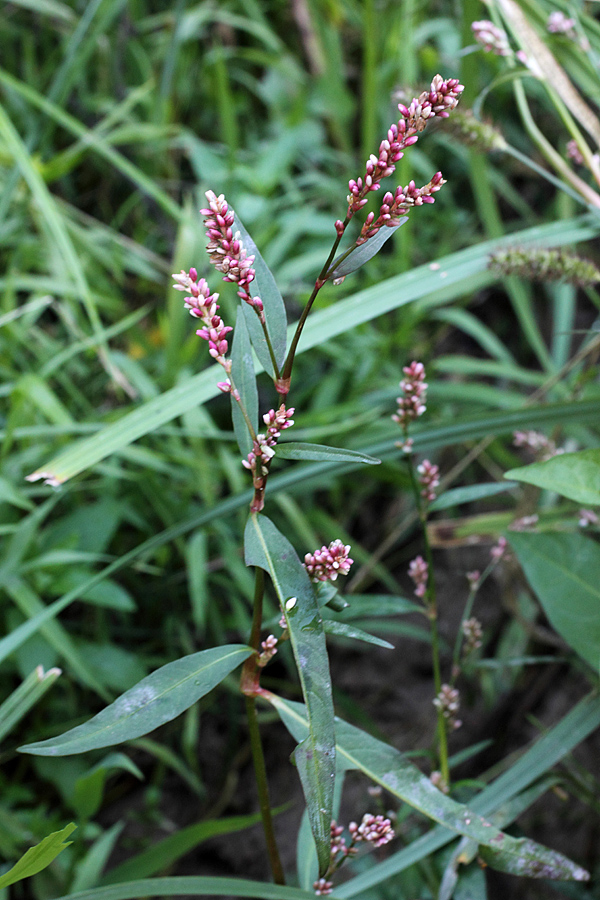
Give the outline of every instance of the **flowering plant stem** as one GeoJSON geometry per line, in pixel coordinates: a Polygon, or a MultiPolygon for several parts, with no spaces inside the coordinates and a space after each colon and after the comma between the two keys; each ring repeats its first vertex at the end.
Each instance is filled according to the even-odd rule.
{"type": "MultiPolygon", "coordinates": [[[[351,218],[347,216],[343,223],[343,227],[337,235],[327,259],[316,281],[312,292],[299,320],[286,358],[281,376],[281,380],[289,387],[289,384],[296,351],[304,326],[319,291],[330,275],[329,269],[335,257],[346,227],[351,218]]],[[[355,248],[353,247],[347,252],[350,252],[355,248]]]]}
{"type": "MultiPolygon", "coordinates": [[[[421,496],[421,490],[415,474],[412,456],[407,456],[407,462],[411,486],[415,499],[418,515],[422,528],[426,559],[428,570],[427,589],[424,597],[431,630],[432,661],[435,693],[438,697],[442,688],[438,620],[437,605],[432,552],[427,530],[427,508],[421,496]]],[[[450,782],[446,722],[441,708],[437,707],[438,756],[439,762],[439,768],[444,786],[449,786],[450,782]]]]}
{"type": "Polygon", "coordinates": [[[264,590],[264,570],[257,566],[255,570],[255,582],[252,625],[249,643],[257,652],[247,660],[242,670],[241,689],[244,694],[249,737],[264,835],[273,879],[276,884],[285,885],[285,878],[276,840],[271,810],[265,761],[256,708],[256,696],[260,693],[259,678],[260,669],[257,663],[262,621],[264,590]]]}

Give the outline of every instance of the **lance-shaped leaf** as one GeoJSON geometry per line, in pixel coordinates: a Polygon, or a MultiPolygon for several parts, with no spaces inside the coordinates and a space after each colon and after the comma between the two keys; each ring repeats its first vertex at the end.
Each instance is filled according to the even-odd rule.
{"type": "Polygon", "coordinates": [[[254,651],[243,645],[226,645],[189,655],[165,665],[149,675],[90,720],[54,738],[20,747],[19,751],[44,756],[64,756],[118,744],[144,735],[181,714],[218,684],[254,651]]]}
{"type": "MultiPolygon", "coordinates": [[[[249,289],[250,293],[260,296],[263,303],[267,330],[277,365],[280,369],[285,359],[287,319],[283,300],[272,273],[262,257],[256,245],[246,230],[236,213],[232,232],[239,232],[241,240],[248,254],[255,257],[252,267],[255,271],[255,281],[250,284],[249,289]]],[[[263,328],[255,311],[245,303],[242,307],[252,343],[258,358],[267,372],[274,376],[273,366],[263,328]]]]}
{"type": "MultiPolygon", "coordinates": [[[[589,879],[589,873],[561,854],[528,839],[515,839],[504,833],[478,814],[439,791],[421,771],[396,749],[336,717],[335,721],[337,754],[346,760],[348,768],[358,769],[406,803],[447,828],[476,842],[489,865],[498,870],[535,878],[584,881],[589,879]]],[[[266,691],[264,697],[274,705],[288,729],[296,740],[302,739],[307,730],[306,715],[303,705],[282,699],[266,691]]]]}
{"type": "Polygon", "coordinates": [[[529,582],[554,628],[581,657],[589,663],[597,674],[600,660],[600,546],[594,541],[576,533],[544,534],[514,532],[510,534],[510,541],[529,582]]]}
{"type": "Polygon", "coordinates": [[[384,226],[371,238],[364,243],[357,246],[349,255],[342,258],[338,265],[336,260],[332,266],[333,269],[331,277],[335,279],[347,276],[361,267],[376,255],[380,250],[384,244],[395,232],[399,228],[408,221],[408,217],[406,216],[400,219],[398,224],[394,226],[384,226]]]}
{"type": "Polygon", "coordinates": [[[331,619],[324,620],[324,629],[327,634],[360,641],[382,647],[388,649],[395,649],[392,644],[365,631],[358,627],[331,619]]]}
{"type": "Polygon", "coordinates": [[[306,704],[307,727],[295,752],[295,758],[302,784],[322,875],[327,868],[330,860],[330,828],[332,813],[335,767],[335,753],[334,716],[329,668],[323,623],[312,584],[292,545],[266,516],[251,515],[246,526],[245,539],[245,559],[247,564],[263,568],[269,573],[283,610],[306,704]]]}
{"type": "Polygon", "coordinates": [[[324,445],[302,442],[294,442],[290,441],[278,445],[277,457],[285,459],[342,462],[360,462],[365,464],[376,465],[381,463],[380,459],[358,451],[324,445]]]}
{"type": "MultiPolygon", "coordinates": [[[[236,323],[231,351],[232,373],[233,382],[240,395],[240,400],[256,433],[258,429],[258,394],[250,341],[242,308],[238,308],[236,323]]],[[[232,412],[232,421],[237,442],[243,459],[247,458],[253,444],[247,423],[240,407],[240,403],[231,396],[232,412]]]]}
{"type": "Polygon", "coordinates": [[[514,469],[505,473],[505,477],[532,484],[558,493],[578,503],[589,505],[600,505],[600,449],[595,448],[577,452],[557,455],[545,461],[514,469]]]}
{"type": "Polygon", "coordinates": [[[46,868],[62,851],[73,842],[65,840],[76,828],[75,824],[71,823],[61,830],[47,836],[37,845],[28,849],[25,853],[10,870],[0,877],[0,890],[23,879],[34,875],[46,868]]]}

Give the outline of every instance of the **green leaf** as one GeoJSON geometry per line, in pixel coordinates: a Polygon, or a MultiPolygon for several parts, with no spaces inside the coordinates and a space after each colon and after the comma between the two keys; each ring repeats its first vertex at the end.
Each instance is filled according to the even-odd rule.
{"type": "Polygon", "coordinates": [[[424,615],[424,608],[418,604],[405,598],[388,595],[369,595],[351,594],[344,597],[349,603],[344,609],[339,612],[336,618],[342,621],[348,621],[363,617],[402,615],[413,613],[424,615]]]}
{"type": "Polygon", "coordinates": [[[600,660],[600,546],[594,541],[575,533],[545,534],[514,532],[509,538],[525,574],[553,627],[578,654],[590,664],[597,675],[600,660]]]}
{"type": "Polygon", "coordinates": [[[576,452],[557,455],[545,461],[510,470],[504,476],[553,491],[584,505],[600,505],[600,449],[595,448],[576,452]]]}
{"type": "Polygon", "coordinates": [[[408,221],[408,217],[405,216],[400,219],[398,224],[394,226],[384,226],[371,238],[364,243],[360,244],[347,256],[343,253],[340,262],[334,261],[331,268],[333,270],[330,277],[334,279],[347,276],[360,268],[376,255],[380,250],[388,239],[392,237],[396,230],[408,221]]]}
{"type": "Polygon", "coordinates": [[[285,459],[342,462],[356,462],[374,465],[380,464],[381,460],[361,452],[357,451],[317,444],[302,442],[285,442],[277,446],[277,457],[285,459]]]}
{"type": "MultiPolygon", "coordinates": [[[[465,836],[476,842],[485,853],[489,865],[502,871],[518,872],[522,876],[548,878],[558,880],[589,880],[589,874],[561,854],[527,839],[515,839],[502,832],[475,812],[439,791],[421,771],[396,749],[336,717],[337,753],[347,761],[348,766],[359,770],[403,801],[446,828],[465,836]]],[[[295,739],[299,739],[307,730],[304,705],[284,700],[266,691],[263,697],[273,704],[295,739]]]]}
{"type": "MultiPolygon", "coordinates": [[[[251,237],[237,215],[235,214],[233,230],[234,234],[239,230],[241,239],[248,254],[256,256],[252,265],[256,275],[255,280],[249,287],[250,293],[256,292],[263,302],[266,325],[277,365],[280,369],[285,359],[287,319],[283,300],[272,274],[251,237]]],[[[267,372],[275,377],[271,358],[263,330],[258,317],[253,309],[244,303],[242,306],[251,340],[258,358],[267,372]]]]}
{"type": "Polygon", "coordinates": [[[472,502],[509,491],[517,485],[513,482],[499,483],[493,482],[456,488],[445,492],[438,497],[429,506],[430,511],[434,511],[444,509],[458,505],[472,502]]]}
{"type": "MultiPolygon", "coordinates": [[[[249,336],[244,315],[241,307],[239,307],[235,327],[231,353],[232,369],[232,379],[255,432],[258,433],[258,392],[249,336]]],[[[232,418],[235,435],[242,458],[246,459],[253,446],[252,438],[238,402],[231,396],[232,418]]]]}
{"type": "Polygon", "coordinates": [[[138,900],[143,897],[155,897],[162,898],[184,896],[202,897],[207,896],[254,898],[261,900],[314,900],[315,896],[314,891],[306,891],[296,888],[249,880],[223,877],[197,876],[175,876],[169,877],[137,880],[123,884],[113,885],[65,895],[57,900],[138,900]]]}
{"type": "Polygon", "coordinates": [[[331,691],[331,685],[324,629],[314,590],[308,576],[293,547],[269,519],[261,515],[250,515],[245,532],[245,559],[247,565],[259,566],[269,572],[284,614],[306,704],[308,723],[306,731],[294,755],[304,791],[321,873],[327,869],[330,859],[330,827],[332,816],[335,768],[334,712],[331,691]]]}
{"type": "Polygon", "coordinates": [[[37,845],[27,850],[21,858],[10,870],[0,877],[0,890],[17,882],[36,874],[45,868],[67,847],[73,842],[65,842],[67,837],[76,829],[76,825],[71,823],[61,830],[47,836],[37,845]]]}
{"type": "Polygon", "coordinates": [[[169,663],[152,673],[87,722],[57,737],[17,748],[22,752],[45,756],[63,756],[114,745],[144,735],[181,714],[220,682],[254,651],[245,646],[233,644],[198,652],[169,663]]]}
{"type": "MultiPolygon", "coordinates": [[[[594,692],[587,696],[519,758],[513,765],[470,802],[471,808],[481,815],[489,816],[530,785],[567,755],[600,725],[600,699],[594,692]]],[[[349,882],[336,888],[336,896],[340,898],[359,896],[375,885],[380,884],[429,856],[452,840],[455,835],[440,825],[397,852],[374,868],[357,876],[349,882]]]]}
{"type": "Polygon", "coordinates": [[[357,640],[389,649],[394,649],[394,645],[363,630],[355,626],[350,625],[331,619],[324,620],[324,629],[327,634],[357,640]]]}

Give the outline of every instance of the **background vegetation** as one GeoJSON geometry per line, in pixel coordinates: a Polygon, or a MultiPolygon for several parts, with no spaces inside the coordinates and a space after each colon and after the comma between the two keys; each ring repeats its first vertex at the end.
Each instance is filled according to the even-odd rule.
{"type": "MultiPolygon", "coordinates": [[[[527,164],[547,167],[514,84],[524,85],[533,119],[561,154],[571,134],[540,80],[515,80],[504,60],[475,48],[470,23],[489,14],[475,0],[289,0],[206,0],[202,2],[16,0],[5,5],[0,24],[0,342],[2,442],[0,461],[0,581],[4,638],[0,643],[2,698],[41,665],[50,675],[30,686],[30,712],[3,710],[0,851],[7,864],[72,818],[78,824],[73,843],[49,868],[12,889],[16,897],[48,898],[96,886],[108,866],[111,882],[173,871],[210,873],[195,848],[218,829],[205,824],[228,812],[230,830],[251,825],[255,804],[247,781],[247,741],[234,677],[175,721],[117,753],[50,759],[19,755],[15,747],[76,725],[164,662],[249,633],[253,582],[239,551],[249,492],[230,428],[228,398],[215,398],[214,375],[199,375],[207,361],[169,275],[193,264],[221,294],[225,321],[234,321],[236,296],[209,271],[200,209],[205,189],[226,193],[273,270],[293,322],[302,310],[346,206],[347,180],[358,175],[394,118],[397,102],[418,94],[438,71],[466,84],[461,106],[490,117],[513,150],[486,152],[455,123],[432,128],[398,166],[399,182],[425,183],[440,168],[448,183],[371,262],[341,285],[324,287],[294,374],[295,438],[362,448],[385,460],[365,477],[339,467],[282,465],[273,479],[270,515],[302,554],[338,536],[351,544],[356,565],[347,592],[408,595],[406,567],[420,547],[391,417],[402,365],[419,358],[427,365],[430,405],[415,447],[436,459],[452,488],[496,481],[525,458],[511,443],[511,431],[537,428],[570,450],[598,446],[597,291],[564,283],[542,284],[488,270],[489,242],[517,235],[520,246],[587,244],[582,252],[598,262],[599,207],[550,183],[527,164]],[[43,621],[25,642],[17,629],[61,597],[63,613],[43,621]],[[177,826],[192,826],[152,859],[136,855],[177,826]],[[62,488],[23,480],[36,469],[58,474],[62,488]]],[[[543,712],[549,727],[585,694],[590,672],[550,627],[512,560],[486,594],[484,665],[473,668],[465,702],[465,746],[483,738],[474,718],[504,724],[522,699],[521,719],[543,712]]],[[[466,568],[486,568],[490,548],[514,518],[537,513],[544,527],[577,528],[578,504],[515,486],[476,505],[455,495],[429,526],[445,583],[439,603],[451,637],[466,598],[466,568]]],[[[560,813],[551,806],[548,840],[589,868],[597,867],[598,783],[589,754],[563,761],[558,792],[577,823],[578,847],[561,842],[560,813]]],[[[584,96],[598,80],[600,30],[595,5],[529,0],[522,6],[539,33],[553,9],[576,15],[591,44],[588,52],[566,35],[547,35],[548,45],[584,96]]],[[[376,712],[383,695],[366,691],[356,656],[342,643],[331,651],[342,680],[335,700],[342,715],[366,729],[398,738],[398,730],[376,712]]],[[[431,896],[437,875],[414,866],[372,896],[431,896]]],[[[434,725],[428,671],[419,673],[415,735],[428,747],[434,725]]],[[[382,627],[399,648],[409,641],[417,658],[426,639],[417,621],[396,616],[382,627]]],[[[498,742],[483,760],[490,768],[534,735],[525,729],[511,747],[490,727],[485,737],[498,742]]],[[[271,677],[292,697],[298,696],[293,669],[284,655],[271,677]]],[[[545,897],[560,889],[522,883],[514,897],[545,897]]],[[[375,665],[381,678],[394,680],[393,654],[375,665]]],[[[572,897],[598,897],[593,887],[559,888],[572,897]]],[[[243,875],[266,875],[245,857],[243,875]]],[[[420,830],[411,820],[404,835],[408,843],[420,830]]],[[[600,571],[597,560],[587,569],[591,585],[600,571]]]]}

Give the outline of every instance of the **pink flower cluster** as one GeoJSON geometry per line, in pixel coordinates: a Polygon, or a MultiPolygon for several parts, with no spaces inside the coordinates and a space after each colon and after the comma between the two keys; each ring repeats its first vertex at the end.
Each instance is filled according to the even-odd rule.
{"type": "Polygon", "coordinates": [[[314,891],[317,896],[325,896],[331,894],[333,887],[333,882],[329,881],[324,877],[323,877],[314,882],[313,887],[314,891]]]}
{"type": "Polygon", "coordinates": [[[440,471],[438,466],[426,459],[417,467],[418,479],[422,489],[421,494],[422,498],[428,503],[436,499],[436,489],[440,483],[440,471]]]}
{"type": "Polygon", "coordinates": [[[353,843],[361,841],[372,843],[376,848],[385,845],[395,837],[395,833],[392,827],[390,820],[381,815],[374,816],[371,814],[364,814],[360,825],[354,822],[349,823],[349,829],[353,843]]]}
{"type": "Polygon", "coordinates": [[[458,729],[463,723],[456,717],[460,706],[460,695],[458,689],[454,688],[447,684],[443,684],[439,693],[433,701],[434,706],[440,711],[448,726],[454,730],[458,729]]]}
{"type": "Polygon", "coordinates": [[[549,33],[553,33],[564,34],[571,38],[576,38],[576,30],[575,32],[576,23],[575,19],[568,17],[561,11],[557,10],[551,12],[548,18],[546,27],[549,33]]]}
{"type": "Polygon", "coordinates": [[[437,172],[429,183],[421,188],[417,188],[413,180],[405,187],[398,187],[394,194],[388,192],[384,195],[379,215],[376,221],[374,211],[368,214],[356,244],[360,245],[375,235],[383,225],[390,227],[398,225],[401,217],[414,207],[434,203],[435,199],[432,195],[439,190],[446,182],[441,172],[437,172]]]}
{"type": "Polygon", "coordinates": [[[473,617],[462,621],[462,631],[465,638],[465,655],[482,646],[483,631],[481,623],[477,618],[473,617]]]}
{"type": "Polygon", "coordinates": [[[526,448],[536,453],[542,462],[565,451],[557,449],[555,442],[542,433],[534,430],[518,431],[513,433],[513,446],[526,448]]]}
{"type": "Polygon", "coordinates": [[[233,234],[234,216],[222,194],[217,197],[210,189],[205,195],[210,206],[199,210],[205,217],[206,232],[209,242],[206,248],[210,259],[217,270],[223,273],[223,280],[237,283],[239,296],[257,311],[263,322],[264,313],[262,300],[258,297],[252,297],[248,287],[255,278],[255,271],[252,267],[255,257],[248,255],[238,234],[233,234]]]}
{"type": "MultiPolygon", "coordinates": [[[[408,366],[403,367],[404,379],[400,381],[401,396],[396,399],[398,406],[396,413],[392,416],[392,420],[396,422],[406,431],[410,422],[419,417],[426,411],[426,394],[428,385],[425,381],[425,369],[422,363],[414,361],[408,366]]],[[[410,452],[412,445],[412,441],[407,439],[400,445],[406,452],[410,452]]]]}
{"type": "MultiPolygon", "coordinates": [[[[198,274],[195,268],[191,268],[188,272],[182,271],[172,276],[175,281],[174,289],[190,293],[184,299],[185,308],[189,309],[191,316],[202,319],[203,327],[195,333],[209,342],[209,354],[230,373],[232,361],[224,359],[228,349],[227,334],[233,330],[230,326],[225,326],[217,311],[220,307],[217,303],[218,293],[210,294],[205,278],[198,279],[198,274]]],[[[231,387],[228,381],[219,385],[222,390],[229,392],[231,387]]]]}
{"type": "Polygon", "coordinates": [[[349,555],[351,545],[344,545],[340,539],[336,539],[327,546],[324,545],[313,553],[307,553],[305,557],[304,566],[312,581],[317,582],[335,581],[339,575],[347,575],[353,562],[349,555]]]}
{"type": "Polygon", "coordinates": [[[418,598],[424,598],[427,589],[428,577],[428,563],[419,555],[410,562],[408,572],[409,576],[416,586],[414,593],[418,598]]]}
{"type": "Polygon", "coordinates": [[[504,536],[500,536],[496,545],[491,548],[490,553],[491,558],[494,562],[498,562],[505,554],[507,547],[507,540],[504,536]]]}
{"type": "Polygon", "coordinates": [[[471,27],[475,40],[482,46],[485,51],[493,53],[500,56],[512,56],[512,51],[509,44],[508,37],[505,31],[497,26],[489,20],[481,20],[472,22],[471,27]]]}
{"type": "MultiPolygon", "coordinates": [[[[346,217],[350,218],[366,204],[368,192],[379,190],[381,180],[394,172],[398,161],[402,158],[404,149],[416,143],[420,132],[424,130],[429,121],[436,117],[447,117],[450,111],[456,107],[464,87],[455,79],[444,80],[439,74],[434,77],[429,90],[421,93],[418,98],[414,98],[408,107],[400,103],[398,107],[401,117],[397,124],[391,124],[386,138],[380,144],[378,156],[372,154],[366,164],[365,176],[349,182],[348,209],[346,217]]],[[[336,229],[340,235],[344,223],[336,222],[336,229]]]]}
{"type": "Polygon", "coordinates": [[[261,646],[262,652],[259,656],[257,663],[259,667],[265,667],[277,652],[277,646],[278,640],[275,636],[271,634],[265,640],[261,642],[261,646]]]}
{"type": "Polygon", "coordinates": [[[282,431],[290,427],[295,423],[292,417],[295,412],[294,408],[285,409],[285,404],[281,404],[277,411],[272,409],[267,413],[263,415],[263,421],[268,426],[266,434],[258,434],[253,441],[253,448],[248,455],[247,460],[242,460],[242,465],[253,473],[255,487],[262,487],[257,482],[262,480],[268,473],[268,464],[275,454],[275,447],[282,431]]]}

